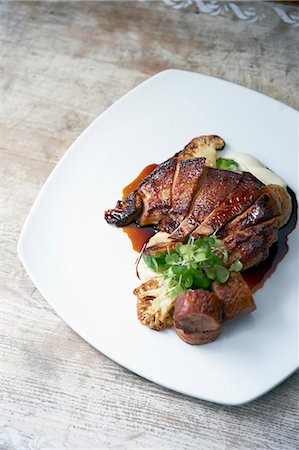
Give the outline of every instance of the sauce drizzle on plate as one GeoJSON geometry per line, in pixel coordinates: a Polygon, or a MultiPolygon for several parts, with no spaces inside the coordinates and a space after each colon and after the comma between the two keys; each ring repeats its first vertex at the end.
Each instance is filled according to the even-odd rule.
{"type": "MultiPolygon", "coordinates": [[[[132,223],[122,228],[123,230],[128,236],[132,243],[132,246],[135,251],[140,252],[149,239],[154,235],[156,231],[153,226],[145,227],[139,227],[136,223],[132,223]]],[[[122,194],[122,199],[123,199],[134,190],[136,189],[140,182],[156,168],[158,164],[150,164],[144,168],[136,178],[128,185],[123,189],[122,194]]]]}
{"type": "Polygon", "coordinates": [[[257,265],[242,272],[243,276],[253,293],[262,287],[267,279],[273,274],[277,266],[287,253],[288,251],[288,236],[296,226],[297,220],[298,206],[295,193],[289,188],[287,188],[289,194],[292,200],[292,212],[288,223],[278,231],[278,241],[271,246],[270,249],[268,258],[257,265]]]}
{"type": "Polygon", "coordinates": [[[141,181],[155,169],[158,165],[159,164],[151,164],[146,166],[134,180],[125,187],[123,188],[122,195],[122,200],[133,191],[137,188],[141,181]]]}

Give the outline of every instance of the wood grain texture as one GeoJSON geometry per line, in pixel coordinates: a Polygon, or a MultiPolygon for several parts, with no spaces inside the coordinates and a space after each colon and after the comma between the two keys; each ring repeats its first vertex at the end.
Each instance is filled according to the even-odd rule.
{"type": "Polygon", "coordinates": [[[251,24],[229,18],[197,14],[194,8],[176,11],[161,2],[4,2],[0,4],[1,48],[1,92],[2,96],[1,139],[2,233],[1,247],[2,295],[1,344],[2,348],[1,369],[2,418],[0,440],[0,449],[107,449],[118,450],[141,449],[286,449],[295,449],[298,424],[298,373],[262,398],[242,407],[225,407],[197,400],[166,390],[127,371],[93,349],[64,324],[38,292],[21,266],[16,253],[16,243],[25,218],[43,183],[67,148],[89,123],[123,94],[154,73],[167,68],[182,68],[220,77],[257,90],[298,108],[298,49],[295,29],[281,23],[251,24]]]}

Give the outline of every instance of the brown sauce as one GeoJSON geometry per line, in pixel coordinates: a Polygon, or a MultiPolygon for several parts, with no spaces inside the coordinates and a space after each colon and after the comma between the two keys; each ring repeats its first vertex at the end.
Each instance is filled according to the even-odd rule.
{"type": "MultiPolygon", "coordinates": [[[[298,206],[295,193],[289,188],[287,188],[292,200],[292,213],[288,223],[278,232],[278,240],[270,249],[269,255],[267,259],[256,266],[241,272],[252,291],[255,292],[263,286],[265,282],[274,272],[277,266],[287,253],[288,251],[287,237],[296,226],[298,206]]],[[[137,224],[133,223],[123,228],[123,230],[128,236],[132,243],[133,249],[139,253],[143,247],[156,232],[155,227],[146,227],[140,228],[137,224]]],[[[138,186],[138,184],[158,165],[152,164],[145,167],[135,180],[123,189],[123,199],[138,186]]]]}
{"type": "Polygon", "coordinates": [[[242,272],[242,274],[252,291],[255,292],[262,287],[267,279],[271,277],[280,261],[284,258],[288,251],[288,236],[296,226],[297,220],[298,205],[295,193],[289,188],[287,188],[289,194],[292,200],[292,212],[288,223],[278,231],[278,241],[271,246],[268,258],[260,263],[256,266],[242,272]]]}
{"type": "MultiPolygon", "coordinates": [[[[132,246],[135,251],[140,252],[144,246],[148,241],[156,232],[155,228],[153,226],[140,228],[137,224],[133,223],[123,228],[123,230],[128,236],[132,243],[132,246]]],[[[140,182],[156,168],[158,164],[150,164],[144,168],[136,178],[128,185],[123,189],[122,194],[122,199],[123,199],[134,190],[136,189],[140,182]]]]}
{"type": "Polygon", "coordinates": [[[129,184],[125,187],[123,188],[122,195],[122,200],[133,191],[137,188],[141,181],[154,170],[157,166],[157,164],[151,164],[147,166],[146,166],[134,180],[129,184]]]}
{"type": "Polygon", "coordinates": [[[128,236],[132,243],[132,246],[135,251],[140,252],[144,246],[155,233],[156,232],[155,228],[151,226],[149,227],[140,227],[134,223],[132,223],[123,228],[123,230],[128,236]]]}

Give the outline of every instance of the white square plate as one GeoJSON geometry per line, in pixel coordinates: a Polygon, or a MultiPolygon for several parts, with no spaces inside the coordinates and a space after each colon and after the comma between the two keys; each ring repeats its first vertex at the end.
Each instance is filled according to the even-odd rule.
{"type": "Polygon", "coordinates": [[[135,253],[127,236],[120,230],[106,224],[103,211],[114,206],[124,187],[148,164],[161,162],[174,154],[194,137],[203,134],[218,134],[226,141],[226,150],[241,151],[252,153],[284,178],[292,189],[298,192],[297,166],[298,138],[297,133],[298,117],[296,111],[268,97],[225,81],[194,73],[173,70],[160,73],[146,81],[122,98],[91,124],[69,149],[48,179],[33,206],[24,226],[18,245],[18,252],[24,266],[40,292],[69,326],[93,346],[113,360],[134,372],[165,387],[202,399],[224,404],[235,405],[247,402],[265,393],[290,375],[298,367],[298,264],[298,227],[289,237],[289,251],[272,276],[255,295],[257,312],[227,325],[217,341],[201,346],[189,346],[179,339],[172,329],[158,333],[141,325],[136,318],[136,301],[132,291],[139,284],[135,272],[135,253]]]}

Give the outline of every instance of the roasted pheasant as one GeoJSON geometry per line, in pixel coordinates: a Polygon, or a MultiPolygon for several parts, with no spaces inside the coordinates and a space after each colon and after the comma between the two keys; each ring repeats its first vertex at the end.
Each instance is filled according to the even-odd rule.
{"type": "MultiPolygon", "coordinates": [[[[141,226],[154,225],[162,238],[148,243],[144,250],[144,256],[170,254],[180,244],[212,236],[221,243],[221,252],[226,251],[226,257],[223,261],[223,272],[234,266],[236,260],[243,270],[253,266],[268,257],[270,246],[278,239],[278,229],[287,222],[291,209],[290,197],[285,189],[277,185],[266,185],[248,172],[224,170],[215,168],[216,150],[221,150],[225,146],[223,139],[214,135],[196,137],[181,151],[155,168],[123,201],[118,201],[114,209],[106,211],[105,218],[108,223],[118,226],[124,226],[134,222],[141,226]]],[[[149,292],[157,292],[167,299],[162,278],[157,277],[142,284],[135,292],[138,298],[138,315],[141,322],[157,330],[174,325],[179,336],[188,343],[204,343],[216,338],[220,332],[222,322],[254,310],[255,305],[248,287],[241,275],[233,270],[231,276],[220,286],[215,282],[203,289],[194,289],[194,279],[189,291],[184,291],[171,304],[163,320],[149,317],[148,311],[153,309],[152,301],[156,294],[149,292]]]]}
{"type": "MultiPolygon", "coordinates": [[[[225,238],[228,248],[232,248],[234,242],[237,247],[241,242],[243,251],[241,261],[246,268],[258,263],[267,256],[269,247],[277,240],[277,231],[282,222],[289,213],[290,203],[284,189],[274,185],[263,186],[264,184],[248,172],[235,172],[213,168],[206,165],[206,158],[197,156],[208,150],[213,151],[224,148],[224,142],[219,136],[201,136],[194,139],[181,151],[155,168],[139,185],[137,189],[131,193],[122,201],[118,201],[114,209],[106,211],[105,216],[107,223],[119,226],[124,226],[134,221],[141,226],[154,225],[160,230],[170,234],[165,245],[179,241],[183,241],[190,235],[195,237],[216,234],[225,238]],[[250,256],[252,246],[254,246],[254,257],[250,256]]],[[[156,250],[163,248],[163,243],[156,250]]]]}

